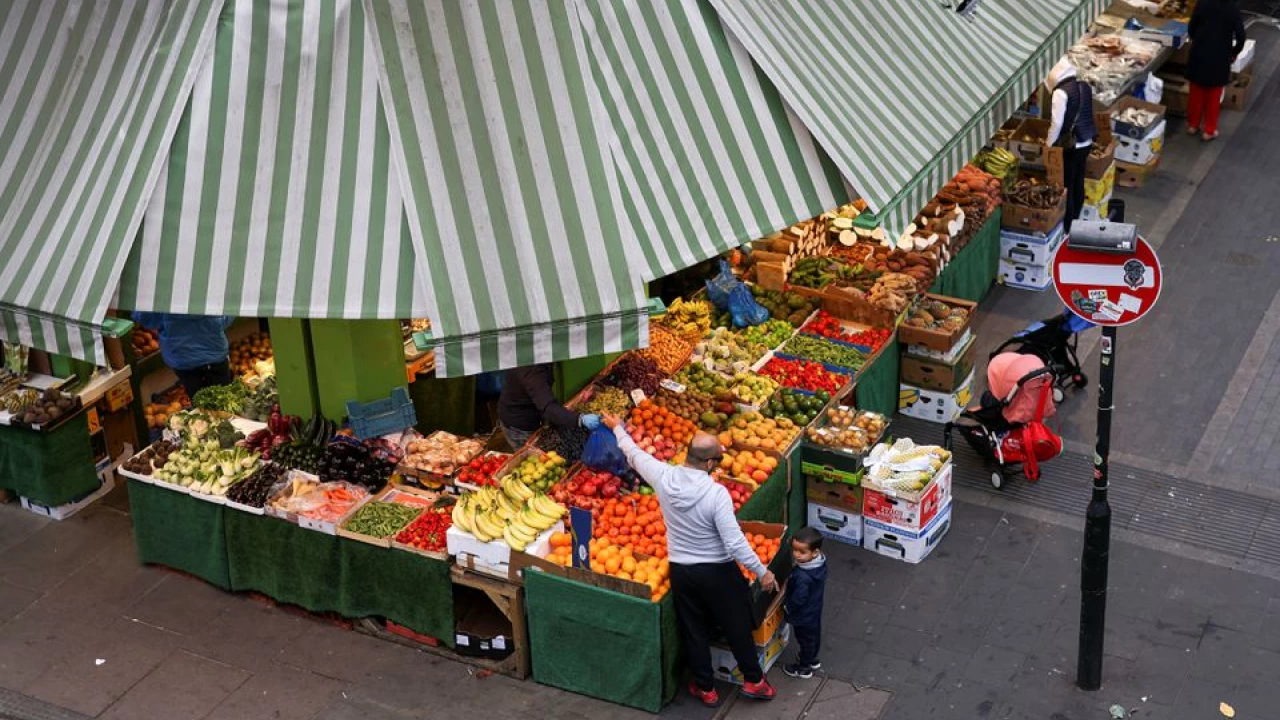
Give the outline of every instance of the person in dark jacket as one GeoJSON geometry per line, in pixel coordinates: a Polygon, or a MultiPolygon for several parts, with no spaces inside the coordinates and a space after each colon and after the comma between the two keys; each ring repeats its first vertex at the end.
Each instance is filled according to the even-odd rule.
{"type": "Polygon", "coordinates": [[[498,403],[498,415],[499,423],[510,445],[517,450],[527,443],[529,437],[545,423],[563,427],[583,427],[593,431],[600,423],[599,415],[592,414],[580,414],[565,407],[556,400],[552,388],[554,378],[551,364],[540,364],[508,370],[503,377],[501,392],[498,403]]]}
{"type": "Polygon", "coordinates": [[[225,331],[233,323],[233,318],[149,312],[135,312],[132,317],[136,323],[157,332],[163,360],[175,373],[191,398],[204,387],[231,384],[232,376],[228,360],[229,344],[225,331]]]}
{"type": "Polygon", "coordinates": [[[798,646],[798,651],[795,662],[784,665],[784,671],[788,676],[805,679],[813,677],[814,671],[821,668],[819,657],[821,638],[821,626],[827,569],[825,556],[821,551],[823,537],[814,527],[804,527],[793,536],[791,551],[795,566],[787,585],[784,608],[798,646]]]}
{"type": "Polygon", "coordinates": [[[1053,87],[1049,129],[1046,144],[1063,148],[1064,182],[1068,197],[1064,226],[1065,232],[1070,233],[1073,221],[1078,219],[1085,202],[1085,175],[1091,148],[1098,134],[1095,123],[1092,87],[1085,82],[1078,80],[1076,67],[1065,56],[1050,73],[1049,85],[1053,87]]]}
{"type": "Polygon", "coordinates": [[[1235,0],[1200,0],[1192,14],[1188,30],[1191,43],[1186,75],[1190,83],[1187,113],[1187,131],[1190,136],[1202,131],[1206,143],[1217,137],[1219,116],[1224,89],[1230,82],[1232,65],[1245,45],[1246,33],[1242,17],[1235,0]]]}

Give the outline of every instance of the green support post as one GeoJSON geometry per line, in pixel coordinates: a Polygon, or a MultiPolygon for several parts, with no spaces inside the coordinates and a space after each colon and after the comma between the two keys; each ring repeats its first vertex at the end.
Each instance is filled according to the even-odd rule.
{"type": "Polygon", "coordinates": [[[278,395],[282,413],[307,418],[312,416],[318,406],[318,397],[316,388],[315,369],[312,359],[312,346],[309,325],[312,321],[292,318],[270,318],[268,322],[277,373],[276,378],[278,395]]]}
{"type": "Polygon", "coordinates": [[[357,320],[310,320],[310,335],[319,408],[325,417],[337,421],[346,417],[347,401],[370,402],[388,397],[394,388],[407,386],[402,333],[399,322],[394,320],[357,320]]]}
{"type": "Polygon", "coordinates": [[[575,359],[558,362],[554,366],[555,393],[560,402],[566,402],[575,395],[603,369],[621,355],[621,352],[575,359]]]}

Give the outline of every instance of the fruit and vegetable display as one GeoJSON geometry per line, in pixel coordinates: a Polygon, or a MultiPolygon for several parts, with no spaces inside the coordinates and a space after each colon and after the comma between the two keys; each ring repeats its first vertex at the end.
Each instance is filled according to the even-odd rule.
{"type": "Polygon", "coordinates": [[[372,501],[360,506],[343,524],[343,528],[350,532],[376,538],[388,538],[398,534],[423,512],[423,508],[392,502],[372,501]]]}
{"type": "Polygon", "coordinates": [[[277,512],[323,522],[338,522],[369,496],[368,490],[361,486],[339,481],[322,482],[311,476],[294,473],[289,476],[287,482],[279,485],[277,491],[269,501],[268,506],[277,512]]]}
{"type": "Polygon", "coordinates": [[[507,462],[511,458],[511,454],[493,452],[489,452],[472,459],[460,470],[456,478],[457,484],[477,488],[487,486],[496,486],[497,482],[493,477],[507,462]]]}
{"type": "Polygon", "coordinates": [[[229,350],[229,362],[233,373],[238,376],[243,376],[255,372],[255,363],[273,359],[273,351],[270,337],[265,333],[255,332],[231,344],[229,350]]]}
{"type": "Polygon", "coordinates": [[[925,488],[935,475],[951,458],[951,452],[939,446],[924,445],[918,446],[911,439],[904,438],[898,440],[891,445],[884,443],[877,444],[864,461],[867,470],[862,483],[884,490],[903,492],[916,492],[925,488]]]}
{"type": "Polygon", "coordinates": [[[689,392],[683,393],[676,393],[663,389],[654,400],[657,405],[681,417],[694,423],[704,430],[717,432],[737,410],[733,402],[735,398],[725,390],[720,391],[717,399],[689,392]]]}
{"type": "Polygon", "coordinates": [[[619,388],[629,395],[636,388],[642,390],[646,396],[652,396],[656,394],[660,383],[664,376],[652,359],[636,353],[628,353],[619,359],[613,366],[609,373],[602,380],[603,384],[619,388]]]}
{"type": "Polygon", "coordinates": [[[507,488],[508,481],[527,487],[531,492],[545,493],[565,476],[568,464],[564,458],[554,451],[543,454],[532,453],[522,460],[499,480],[499,487],[507,488]]]}
{"type": "Polygon", "coordinates": [[[1062,186],[1042,182],[1034,178],[1019,180],[1005,198],[1006,203],[1038,209],[1052,209],[1057,207],[1065,195],[1066,191],[1062,186]]]}
{"type": "Polygon", "coordinates": [[[278,407],[278,394],[276,380],[273,375],[264,379],[245,396],[239,414],[251,420],[262,422],[266,422],[270,416],[278,407]]]}
{"type": "Polygon", "coordinates": [[[722,445],[769,452],[781,452],[786,450],[800,434],[801,428],[787,418],[767,418],[758,412],[745,412],[732,418],[728,429],[720,434],[719,438],[722,445]]]}
{"type": "Polygon", "coordinates": [[[215,439],[200,440],[186,440],[180,449],[170,454],[167,462],[152,474],[155,479],[188,488],[192,492],[210,495],[225,495],[232,485],[249,477],[257,469],[259,454],[237,447],[224,450],[215,439]]]}
{"type": "Polygon", "coordinates": [[[670,460],[676,453],[690,442],[698,430],[695,424],[651,400],[645,400],[629,413],[626,430],[640,448],[662,460],[670,460]]]}
{"type": "MultiPolygon", "coordinates": [[[[610,500],[593,513],[592,538],[608,542],[622,550],[629,547],[633,552],[664,559],[667,553],[667,531],[660,505],[656,497],[631,495],[610,500]]],[[[606,568],[607,572],[613,573],[612,568],[606,568]]]]}
{"type": "Polygon", "coordinates": [[[249,387],[238,381],[232,381],[229,385],[208,386],[199,390],[192,398],[192,404],[196,409],[208,411],[218,411],[239,414],[250,392],[249,387]]]}
{"type": "Polygon", "coordinates": [[[781,350],[782,354],[857,371],[865,364],[868,355],[849,345],[833,342],[827,339],[803,333],[799,333],[786,342],[781,350]]]}
{"type": "MultiPolygon", "coordinates": [[[[777,319],[771,319],[762,324],[743,329],[739,333],[745,343],[749,345],[758,345],[770,348],[774,348],[782,344],[794,334],[795,329],[789,321],[777,319]]],[[[801,319],[801,324],[805,321],[801,319]]]]}
{"type": "MultiPolygon", "coordinates": [[[[745,533],[746,538],[753,551],[763,564],[767,567],[777,554],[781,546],[782,537],[771,538],[757,533],[745,533]]],[[[756,580],[756,575],[739,564],[739,568],[745,578],[752,582],[756,580]]]]}
{"type": "Polygon", "coordinates": [[[22,393],[22,401],[29,403],[22,408],[20,413],[14,413],[14,418],[18,423],[29,426],[43,426],[57,423],[62,418],[70,415],[76,410],[77,404],[76,398],[53,388],[48,388],[33,399],[29,393],[22,393]]]}
{"type": "Polygon", "coordinates": [[[21,415],[27,409],[33,406],[40,399],[41,395],[37,390],[27,388],[22,389],[13,389],[3,396],[3,400],[0,405],[5,410],[14,415],[21,415]]]}
{"type": "Polygon", "coordinates": [[[580,459],[591,431],[581,427],[564,427],[549,425],[541,430],[534,439],[534,446],[544,451],[553,452],[562,457],[570,464],[575,463],[580,459]]]}
{"type": "Polygon", "coordinates": [[[685,385],[687,392],[702,395],[708,397],[714,397],[729,390],[730,382],[727,377],[711,370],[701,364],[691,363],[683,368],[672,377],[673,381],[685,385]]]}
{"type": "Polygon", "coordinates": [[[826,257],[811,257],[800,260],[794,264],[788,279],[789,285],[818,289],[822,288],[831,283],[840,280],[852,279],[854,275],[854,270],[844,262],[826,257]]]}
{"type": "Polygon", "coordinates": [[[130,334],[130,341],[135,357],[140,358],[144,358],[160,350],[158,336],[154,331],[135,324],[134,328],[130,334]]]}
{"type": "Polygon", "coordinates": [[[555,525],[567,511],[545,494],[535,492],[522,483],[510,481],[509,477],[504,479],[501,489],[489,487],[463,494],[455,504],[451,514],[453,526],[472,535],[481,542],[504,541],[513,551],[521,552],[541,534],[555,525]]]}
{"type": "Polygon", "coordinates": [[[822,410],[830,399],[830,395],[824,391],[815,394],[811,394],[791,388],[780,388],[759,411],[765,418],[788,418],[794,423],[801,426],[807,425],[820,415],[822,410]]]}
{"type": "Polygon", "coordinates": [[[827,410],[825,417],[821,425],[809,427],[806,431],[806,439],[813,444],[828,448],[842,450],[861,456],[882,437],[889,422],[883,415],[869,411],[861,411],[845,406],[837,406],[827,410]]]}
{"type": "MultiPolygon", "coordinates": [[[[751,291],[756,301],[768,310],[772,319],[786,321],[793,329],[802,325],[809,316],[819,307],[820,303],[817,299],[790,292],[768,290],[752,284],[751,291]]],[[[726,326],[730,323],[717,323],[726,326]]]]}
{"type": "Polygon", "coordinates": [[[733,395],[742,402],[749,405],[759,405],[766,401],[779,387],[779,383],[772,378],[752,373],[740,372],[735,375],[732,390],[733,395]]]}
{"type": "Polygon", "coordinates": [[[452,508],[428,508],[399,532],[394,538],[395,542],[429,552],[442,553],[447,550],[447,533],[452,524],[452,508]]]}
{"type": "Polygon", "coordinates": [[[685,301],[681,298],[677,298],[667,308],[666,314],[654,319],[650,326],[659,325],[669,330],[676,335],[691,341],[695,341],[705,335],[711,328],[711,320],[714,313],[714,307],[708,302],[704,300],[685,301]]]}
{"type": "Polygon", "coordinates": [[[714,480],[728,490],[735,514],[749,501],[754,494],[754,490],[749,485],[736,481],[724,470],[717,468],[711,473],[714,480]]]}
{"type": "Polygon", "coordinates": [[[445,431],[438,431],[425,438],[412,440],[406,445],[406,453],[401,463],[402,469],[412,473],[424,473],[440,476],[451,476],[462,467],[484,452],[484,442],[474,438],[463,438],[445,431]]]}
{"type": "Polygon", "coordinates": [[[672,333],[656,327],[650,329],[649,340],[649,346],[636,351],[640,356],[651,359],[663,375],[669,375],[677,371],[688,359],[693,345],[672,333]]]}
{"type": "Polygon", "coordinates": [[[880,277],[867,295],[867,300],[875,307],[895,315],[903,311],[919,290],[917,279],[910,275],[893,272],[889,272],[880,277]]]}
{"type": "MultiPolygon", "coordinates": [[[[0,396],[4,396],[13,391],[18,390],[25,380],[25,376],[17,371],[5,366],[0,365],[0,396]]],[[[4,343],[0,343],[0,362],[4,361],[2,347],[4,343]]]]}
{"type": "MultiPolygon", "coordinates": [[[[1016,173],[1019,166],[1019,160],[1017,156],[1005,147],[997,147],[990,150],[985,150],[979,153],[975,160],[975,164],[981,169],[998,179],[1003,179],[1012,173],[1016,173]]],[[[1012,138],[1013,128],[1000,130],[996,135],[996,139],[1006,142],[1012,138]]]]}
{"type": "Polygon", "coordinates": [[[168,462],[170,455],[177,451],[180,447],[175,443],[165,440],[161,440],[124,462],[121,466],[125,471],[144,476],[151,476],[154,470],[161,468],[168,462]]]}
{"type": "Polygon", "coordinates": [[[144,416],[149,429],[156,429],[163,430],[167,425],[168,418],[175,413],[182,411],[186,406],[179,401],[174,401],[167,403],[149,403],[144,406],[144,416]]]}
{"type": "Polygon", "coordinates": [[[773,357],[756,373],[775,379],[783,386],[813,391],[837,392],[847,384],[850,378],[845,375],[829,371],[820,363],[799,359],[795,360],[773,357]]]}
{"type": "Polygon", "coordinates": [[[927,297],[922,299],[910,313],[904,323],[909,326],[928,329],[935,329],[948,332],[960,329],[968,322],[969,312],[966,308],[949,305],[943,301],[927,297]]]}
{"type": "Polygon", "coordinates": [[[801,328],[801,332],[826,338],[870,348],[873,353],[889,340],[892,336],[892,330],[880,328],[852,331],[846,330],[842,322],[837,318],[820,309],[811,321],[801,328]]]}
{"type": "Polygon", "coordinates": [[[274,486],[279,482],[285,473],[285,469],[273,463],[266,463],[260,465],[249,477],[233,485],[227,492],[227,499],[232,502],[251,507],[260,508],[265,506],[274,486]]]}
{"type": "MultiPolygon", "coordinates": [[[[606,539],[592,539],[589,543],[591,568],[595,573],[640,583],[649,586],[651,602],[659,602],[670,589],[668,561],[655,557],[637,556],[631,547],[621,547],[606,539]]],[[[572,537],[567,533],[556,533],[551,536],[551,553],[547,559],[560,565],[567,567],[572,565],[572,537]]]]}
{"type": "Polygon", "coordinates": [[[587,398],[574,408],[584,414],[615,415],[625,414],[632,405],[631,400],[621,388],[604,385],[595,385],[587,398]]]}
{"type": "Polygon", "coordinates": [[[325,446],[317,465],[319,477],[325,481],[341,481],[362,486],[376,492],[385,486],[395,468],[395,464],[387,460],[375,457],[369,447],[357,441],[339,436],[325,446]]]}
{"type": "Polygon", "coordinates": [[[749,370],[752,365],[770,349],[763,344],[753,344],[745,341],[736,333],[724,327],[718,327],[695,345],[690,359],[691,363],[717,373],[730,375],[749,370]]]}
{"type": "Polygon", "coordinates": [[[736,449],[731,447],[725,449],[719,469],[727,473],[730,478],[741,480],[748,480],[758,484],[765,483],[777,468],[779,463],[778,458],[762,450],[736,449]]]}
{"type": "Polygon", "coordinates": [[[552,488],[549,494],[557,502],[568,507],[577,507],[591,509],[599,507],[604,501],[619,496],[623,490],[623,481],[610,473],[592,470],[584,466],[581,470],[558,483],[552,488]]]}

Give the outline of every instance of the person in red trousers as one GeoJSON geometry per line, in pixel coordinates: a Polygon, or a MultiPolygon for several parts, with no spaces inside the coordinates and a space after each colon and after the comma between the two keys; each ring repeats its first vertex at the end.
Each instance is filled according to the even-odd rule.
{"type": "Polygon", "coordinates": [[[1243,21],[1235,0],[1200,0],[1193,12],[1188,31],[1191,44],[1186,76],[1190,83],[1187,118],[1187,131],[1190,136],[1201,132],[1204,142],[1217,138],[1219,116],[1224,89],[1231,79],[1231,67],[1244,45],[1246,37],[1243,21]]]}

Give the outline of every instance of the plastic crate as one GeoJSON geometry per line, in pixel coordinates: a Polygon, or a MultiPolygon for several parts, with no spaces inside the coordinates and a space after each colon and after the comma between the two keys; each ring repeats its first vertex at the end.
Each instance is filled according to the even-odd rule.
{"type": "Polygon", "coordinates": [[[416,424],[416,412],[406,387],[398,387],[393,390],[389,398],[366,403],[351,401],[347,402],[347,412],[352,429],[357,438],[364,440],[402,431],[416,424]]]}

